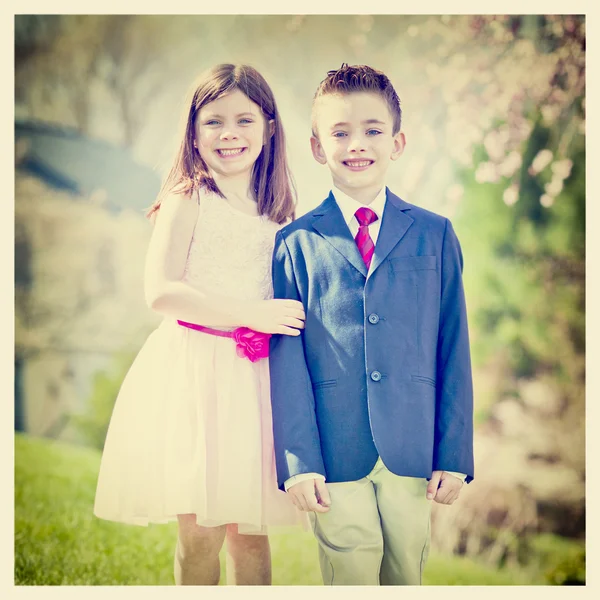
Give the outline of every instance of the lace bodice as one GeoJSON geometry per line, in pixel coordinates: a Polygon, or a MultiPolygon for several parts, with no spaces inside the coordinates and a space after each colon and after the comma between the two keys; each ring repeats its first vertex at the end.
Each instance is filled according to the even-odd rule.
{"type": "Polygon", "coordinates": [[[184,280],[194,287],[215,292],[233,298],[253,300],[273,298],[271,272],[271,261],[275,235],[280,226],[264,216],[250,216],[234,208],[222,198],[212,193],[201,193],[200,198],[200,208],[186,263],[184,280]]]}

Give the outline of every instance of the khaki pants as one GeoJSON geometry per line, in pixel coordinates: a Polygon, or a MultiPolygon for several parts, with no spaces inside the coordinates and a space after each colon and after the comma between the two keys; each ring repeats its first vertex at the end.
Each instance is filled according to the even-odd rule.
{"type": "Polygon", "coordinates": [[[420,585],[423,569],[429,552],[431,501],[426,499],[427,480],[423,478],[401,477],[391,473],[379,459],[369,475],[357,481],[327,484],[332,503],[329,513],[310,513],[314,532],[319,544],[319,559],[324,585],[420,585]]]}

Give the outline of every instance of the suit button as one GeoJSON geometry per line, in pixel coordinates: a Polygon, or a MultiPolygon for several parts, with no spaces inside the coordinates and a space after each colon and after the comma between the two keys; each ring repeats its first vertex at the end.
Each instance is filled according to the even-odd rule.
{"type": "Polygon", "coordinates": [[[380,318],[377,314],[373,313],[369,315],[368,318],[369,323],[373,324],[377,324],[379,322],[380,318]]]}
{"type": "Polygon", "coordinates": [[[380,381],[382,377],[381,373],[378,371],[376,370],[372,372],[370,376],[373,381],[376,382],[380,381]]]}

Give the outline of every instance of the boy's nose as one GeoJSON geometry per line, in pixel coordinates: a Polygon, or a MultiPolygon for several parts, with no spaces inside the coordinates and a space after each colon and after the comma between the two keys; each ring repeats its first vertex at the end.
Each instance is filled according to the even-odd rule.
{"type": "Polygon", "coordinates": [[[354,138],[352,141],[351,139],[348,149],[351,152],[362,152],[366,150],[365,146],[362,142],[362,140],[358,138],[354,138]]]}

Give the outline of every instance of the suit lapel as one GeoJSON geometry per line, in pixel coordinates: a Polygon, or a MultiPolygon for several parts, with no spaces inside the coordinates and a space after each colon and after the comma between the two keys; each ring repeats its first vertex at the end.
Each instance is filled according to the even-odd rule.
{"type": "Polygon", "coordinates": [[[410,205],[399,198],[386,187],[387,196],[382,223],[374,251],[372,267],[370,275],[379,267],[391,251],[400,241],[415,220],[403,211],[410,210],[410,205]]]}
{"type": "Polygon", "coordinates": [[[335,200],[334,196],[330,193],[329,197],[325,201],[313,214],[313,228],[319,233],[354,267],[366,278],[367,274],[367,270],[361,255],[346,223],[340,209],[335,200]]]}

